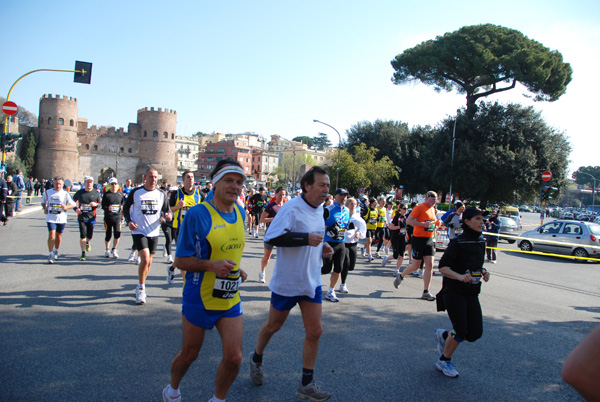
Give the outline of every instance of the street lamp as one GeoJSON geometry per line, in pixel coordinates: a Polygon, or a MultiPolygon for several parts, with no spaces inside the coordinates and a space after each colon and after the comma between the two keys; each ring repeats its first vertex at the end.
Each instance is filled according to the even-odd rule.
{"type": "Polygon", "coordinates": [[[339,138],[338,149],[337,169],[336,184],[336,189],[340,187],[338,187],[339,179],[340,161],[341,141],[341,136],[337,129],[330,125],[321,121],[314,119],[313,122],[315,122],[323,124],[331,128],[337,133],[339,138]]]}
{"type": "Polygon", "coordinates": [[[449,205],[452,201],[453,195],[452,190],[453,180],[453,176],[454,154],[455,148],[456,132],[456,128],[458,117],[459,110],[457,110],[457,116],[456,116],[453,128],[452,150],[451,157],[450,181],[449,198],[449,205]]]}
{"type": "Polygon", "coordinates": [[[593,181],[592,201],[592,212],[594,212],[595,208],[595,196],[596,180],[594,176],[588,173],[577,170],[576,173],[579,173],[587,175],[591,177],[592,177],[593,181]]]}

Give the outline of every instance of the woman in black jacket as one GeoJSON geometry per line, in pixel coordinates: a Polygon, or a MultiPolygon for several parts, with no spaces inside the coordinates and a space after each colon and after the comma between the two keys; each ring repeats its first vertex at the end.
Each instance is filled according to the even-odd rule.
{"type": "Polygon", "coordinates": [[[436,364],[436,368],[448,377],[457,377],[458,373],[450,359],[458,346],[463,340],[473,342],[480,338],[483,332],[482,313],[478,297],[481,286],[481,280],[488,282],[490,275],[483,267],[485,256],[486,242],[482,234],[484,226],[484,218],[489,212],[473,208],[467,208],[463,213],[463,233],[451,241],[439,262],[440,272],[444,275],[443,282],[443,288],[438,298],[442,302],[443,306],[438,305],[438,310],[446,308],[453,327],[452,331],[441,329],[435,331],[440,356],[436,364]]]}

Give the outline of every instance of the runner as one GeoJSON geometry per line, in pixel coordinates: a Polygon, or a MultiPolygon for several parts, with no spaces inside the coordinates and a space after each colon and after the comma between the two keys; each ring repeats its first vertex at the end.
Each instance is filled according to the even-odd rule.
{"type": "MultiPolygon", "coordinates": [[[[194,175],[192,171],[185,171],[182,175],[183,183],[184,181],[183,187],[172,193],[169,202],[171,211],[174,213],[172,224],[173,230],[173,240],[178,241],[178,234],[184,219],[189,209],[203,201],[204,197],[203,193],[194,184],[194,175]]],[[[171,285],[174,281],[174,271],[177,266],[170,257],[171,257],[170,252],[168,258],[172,264],[167,269],[167,283],[171,285]]],[[[185,272],[182,270],[182,276],[185,277],[185,272]]]]}
{"type": "Polygon", "coordinates": [[[136,188],[131,191],[124,205],[124,215],[132,234],[135,247],[138,252],[140,259],[138,271],[138,284],[136,288],[136,304],[146,304],[146,297],[145,282],[150,270],[158,241],[160,223],[160,219],[163,213],[166,220],[171,220],[171,214],[168,206],[167,197],[165,193],[157,188],[158,176],[158,170],[149,167],[144,175],[144,185],[136,188]]]}
{"type": "Polygon", "coordinates": [[[245,199],[246,214],[247,220],[248,233],[252,234],[253,232],[253,221],[252,206],[250,201],[255,192],[254,188],[250,188],[248,191],[248,194],[245,199]]]}
{"type": "MultiPolygon", "coordinates": [[[[260,218],[260,223],[264,223],[267,229],[279,210],[284,205],[286,192],[284,187],[280,186],[275,191],[275,196],[273,200],[265,209],[260,218]]],[[[259,274],[259,283],[266,283],[266,273],[265,275],[266,268],[270,260],[274,246],[266,242],[264,244],[264,254],[261,260],[261,270],[259,274]]]]}
{"type": "Polygon", "coordinates": [[[448,377],[455,377],[459,375],[454,366],[451,359],[456,349],[463,340],[474,342],[483,335],[482,312],[478,297],[481,289],[481,280],[487,282],[491,274],[483,267],[485,255],[486,242],[482,234],[484,226],[484,217],[489,212],[473,208],[467,208],[463,213],[463,233],[450,242],[439,263],[439,270],[444,276],[442,289],[438,295],[441,299],[438,303],[438,311],[446,310],[452,323],[453,330],[436,329],[435,336],[438,344],[437,348],[440,356],[436,363],[436,368],[448,377]]]}
{"type": "Polygon", "coordinates": [[[344,266],[341,273],[341,282],[339,290],[340,293],[349,293],[346,282],[349,271],[354,270],[357,256],[357,246],[359,239],[365,238],[366,234],[366,224],[359,212],[356,199],[352,198],[348,198],[346,204],[349,214],[349,219],[348,228],[345,233],[345,241],[344,239],[345,251],[344,266]]]}
{"type": "Polygon", "coordinates": [[[78,221],[80,236],[80,246],[82,253],[80,258],[81,262],[86,260],[86,252],[91,252],[91,247],[90,242],[93,236],[93,232],[96,221],[96,210],[99,205],[100,207],[101,199],[100,193],[94,189],[94,182],[93,177],[87,175],[84,179],[84,187],[77,191],[72,199],[78,204],[75,210],[78,216],[78,221]]]}
{"type": "Polygon", "coordinates": [[[263,212],[267,205],[267,198],[264,187],[260,187],[257,194],[254,194],[250,199],[250,203],[252,211],[253,218],[253,234],[252,234],[255,238],[259,238],[258,231],[260,222],[260,218],[263,212]]]}
{"type": "Polygon", "coordinates": [[[255,350],[249,355],[250,377],[254,384],[262,385],[264,381],[263,368],[263,354],[271,338],[284,324],[294,306],[299,305],[304,325],[305,333],[302,355],[303,366],[302,379],[296,390],[296,398],[324,401],[330,398],[330,394],[321,390],[313,378],[314,369],[322,328],[322,305],[321,274],[320,270],[322,257],[327,257],[333,255],[333,250],[328,244],[323,242],[324,225],[322,204],[327,196],[330,182],[327,173],[323,168],[316,166],[306,172],[301,180],[302,196],[296,197],[285,204],[279,211],[265,236],[266,241],[278,247],[278,253],[272,278],[269,287],[272,293],[268,320],[262,325],[258,335],[255,350]]]}
{"type": "Polygon", "coordinates": [[[373,240],[373,245],[377,244],[377,248],[375,256],[377,258],[382,258],[379,252],[381,248],[384,243],[385,238],[386,216],[386,208],[385,203],[386,201],[384,197],[380,196],[377,200],[378,205],[376,207],[378,214],[377,221],[377,225],[375,233],[375,237],[373,240]]]}
{"type": "Polygon", "coordinates": [[[118,184],[117,178],[109,178],[109,188],[102,199],[101,206],[104,212],[105,240],[105,258],[109,258],[112,257],[116,259],[119,257],[117,248],[121,234],[121,223],[123,216],[123,212],[122,207],[125,199],[122,193],[117,190],[118,184]],[[111,236],[113,238],[112,249],[110,249],[111,236]]]}
{"type": "Polygon", "coordinates": [[[430,301],[434,301],[435,297],[430,293],[429,288],[433,274],[433,266],[435,251],[435,245],[433,240],[433,236],[437,218],[435,211],[435,205],[437,201],[437,193],[430,191],[426,195],[425,201],[414,208],[407,219],[407,224],[414,227],[412,242],[412,248],[413,262],[403,272],[396,276],[394,282],[394,286],[398,288],[405,276],[415,271],[420,267],[421,261],[425,262],[425,270],[423,275],[424,289],[421,299],[430,301]]]}
{"type": "Polygon", "coordinates": [[[370,199],[368,208],[366,213],[363,217],[366,223],[367,232],[366,233],[366,240],[364,249],[367,257],[369,263],[374,259],[371,252],[371,248],[373,240],[377,227],[377,222],[379,214],[377,208],[377,201],[374,199],[370,199]]]}
{"type": "Polygon", "coordinates": [[[163,389],[163,402],[181,401],[180,384],[189,367],[195,361],[202,346],[206,330],[216,327],[221,337],[223,356],[218,368],[215,381],[215,390],[211,401],[223,401],[238,374],[242,359],[243,312],[239,294],[239,286],[248,277],[240,266],[245,241],[244,214],[243,206],[235,205],[246,177],[242,168],[237,162],[230,160],[221,160],[210,174],[214,185],[214,196],[211,201],[202,203],[189,210],[183,223],[175,260],[176,266],[186,271],[186,280],[184,284],[182,307],[183,346],[171,363],[171,382],[163,389]]]}
{"type": "Polygon", "coordinates": [[[55,260],[58,260],[59,254],[59,248],[62,241],[62,234],[67,222],[67,210],[75,208],[76,204],[69,193],[63,189],[64,179],[60,176],[56,176],[53,181],[53,189],[49,189],[44,192],[42,199],[42,206],[46,215],[46,220],[49,233],[48,238],[48,251],[49,249],[48,263],[53,264],[55,260]]]}
{"type": "MultiPolygon", "coordinates": [[[[324,207],[325,227],[325,235],[324,240],[331,246],[334,251],[332,256],[323,258],[322,276],[331,273],[330,280],[330,287],[325,297],[327,301],[336,302],[340,302],[335,292],[335,287],[344,267],[344,261],[346,254],[346,248],[344,243],[345,237],[345,233],[348,227],[349,219],[349,212],[345,205],[348,195],[348,191],[342,188],[335,190],[334,199],[334,203],[328,206],[324,207]]],[[[343,293],[348,293],[347,289],[343,289],[343,293]]]]}
{"type": "MultiPolygon", "coordinates": [[[[401,202],[397,210],[396,210],[390,226],[390,234],[393,253],[392,258],[396,260],[396,268],[394,274],[395,277],[400,274],[401,266],[404,258],[404,254],[406,247],[407,228],[406,219],[407,206],[401,202]]],[[[382,262],[382,266],[385,266],[389,259],[387,255],[382,262]]]]}

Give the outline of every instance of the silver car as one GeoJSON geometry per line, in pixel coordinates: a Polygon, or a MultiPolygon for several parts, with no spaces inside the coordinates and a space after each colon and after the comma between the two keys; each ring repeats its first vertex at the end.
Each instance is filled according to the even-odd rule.
{"type": "Polygon", "coordinates": [[[526,251],[537,251],[550,253],[571,255],[584,258],[592,256],[596,258],[600,257],[600,225],[592,222],[583,222],[568,220],[555,220],[542,225],[536,229],[523,233],[517,244],[520,249],[526,251]]]}

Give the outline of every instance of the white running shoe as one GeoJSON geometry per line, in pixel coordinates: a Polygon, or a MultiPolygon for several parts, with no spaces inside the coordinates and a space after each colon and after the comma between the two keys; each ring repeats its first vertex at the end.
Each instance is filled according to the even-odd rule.
{"type": "Polygon", "coordinates": [[[265,283],[266,281],[266,277],[265,272],[260,272],[259,275],[259,283],[265,283]]]}
{"type": "Polygon", "coordinates": [[[172,264],[174,261],[172,257],[172,255],[167,255],[167,262],[168,264],[172,264]]]}
{"type": "Polygon", "coordinates": [[[363,247],[361,247],[361,256],[364,257],[365,257],[365,248],[363,247]]]}
{"type": "Polygon", "coordinates": [[[163,402],[180,402],[182,401],[180,392],[178,395],[177,395],[173,397],[168,395],[168,390],[170,387],[170,385],[167,385],[163,390],[163,402]]]}
{"type": "Polygon", "coordinates": [[[128,258],[128,262],[130,263],[134,263],[135,261],[135,251],[132,251],[129,256],[128,258]]]}
{"type": "Polygon", "coordinates": [[[145,304],[146,302],[146,294],[145,289],[136,288],[136,304],[145,304]]]}
{"type": "Polygon", "coordinates": [[[325,297],[326,299],[332,302],[339,302],[339,300],[337,297],[334,289],[329,289],[325,297]]]}
{"type": "Polygon", "coordinates": [[[112,256],[114,259],[118,259],[119,258],[118,251],[115,249],[113,249],[112,252],[112,256]]]}
{"type": "Polygon", "coordinates": [[[109,250],[105,250],[105,252],[104,257],[106,258],[110,258],[111,256],[111,254],[109,250]]]}
{"type": "Polygon", "coordinates": [[[171,271],[171,265],[170,265],[168,266],[167,267],[167,283],[169,284],[173,284],[175,278],[174,271],[171,271]]]}
{"type": "Polygon", "coordinates": [[[167,254],[168,256],[167,252],[166,247],[164,247],[163,250],[163,258],[167,258],[167,254]]]}
{"type": "Polygon", "coordinates": [[[59,254],[58,250],[53,250],[54,258],[54,260],[58,260],[59,258],[59,254]]]}
{"type": "Polygon", "coordinates": [[[381,266],[384,267],[385,267],[385,266],[388,261],[388,256],[385,256],[382,261],[381,266]]]}
{"type": "Polygon", "coordinates": [[[141,262],[141,258],[139,255],[136,260],[136,264],[139,265],[141,262]]]}
{"type": "Polygon", "coordinates": [[[345,283],[341,283],[343,284],[340,284],[339,291],[341,293],[349,293],[349,291],[346,284],[345,283]]]}
{"type": "Polygon", "coordinates": [[[48,262],[49,264],[53,264],[54,262],[54,253],[52,252],[50,252],[48,258],[48,262]]]}
{"type": "Polygon", "coordinates": [[[393,274],[394,277],[398,276],[400,273],[400,271],[396,269],[393,274]]]}

